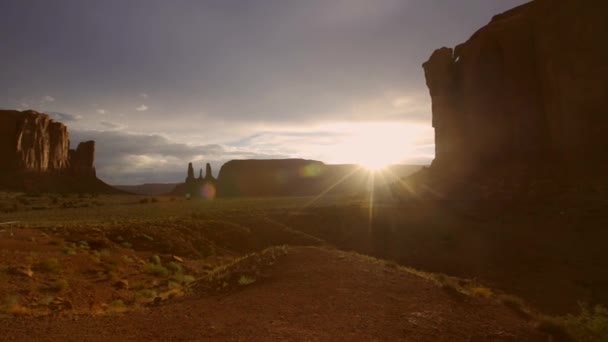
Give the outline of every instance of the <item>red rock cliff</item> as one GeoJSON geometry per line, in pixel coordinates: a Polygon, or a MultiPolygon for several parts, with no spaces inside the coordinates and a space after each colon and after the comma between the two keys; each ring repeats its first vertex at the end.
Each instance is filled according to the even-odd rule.
{"type": "Polygon", "coordinates": [[[69,150],[70,144],[67,128],[64,124],[51,120],[48,115],[32,111],[26,111],[0,110],[0,187],[18,190],[37,191],[108,191],[112,189],[96,178],[94,166],[95,143],[91,141],[80,143],[76,150],[69,150]]]}
{"type": "Polygon", "coordinates": [[[464,175],[485,173],[520,165],[530,168],[540,165],[557,167],[562,175],[572,178],[593,173],[599,175],[608,170],[608,51],[605,41],[608,36],[608,2],[601,0],[536,0],[494,17],[490,23],[478,31],[465,43],[454,48],[443,48],[435,51],[423,67],[432,100],[433,122],[436,138],[436,156],[432,169],[464,175]]]}

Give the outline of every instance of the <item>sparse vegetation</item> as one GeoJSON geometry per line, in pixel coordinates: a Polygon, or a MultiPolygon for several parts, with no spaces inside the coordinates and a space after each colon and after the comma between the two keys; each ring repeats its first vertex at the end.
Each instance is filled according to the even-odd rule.
{"type": "Polygon", "coordinates": [[[169,270],[160,264],[152,263],[147,263],[144,268],[146,273],[150,274],[157,277],[166,277],[170,274],[169,270]]]}
{"type": "Polygon", "coordinates": [[[238,283],[239,285],[244,286],[246,286],[255,283],[256,279],[255,278],[250,276],[243,275],[239,278],[238,283]]]}
{"type": "Polygon", "coordinates": [[[565,330],[577,341],[590,342],[608,342],[608,310],[606,307],[598,305],[593,307],[587,305],[581,304],[581,313],[577,315],[568,315],[563,320],[563,326],[565,326],[565,330]]]}
{"type": "Polygon", "coordinates": [[[50,291],[57,292],[62,292],[66,290],[69,286],[67,280],[63,279],[57,279],[50,284],[48,288],[50,291]]]}
{"type": "Polygon", "coordinates": [[[501,303],[512,310],[516,313],[522,317],[527,319],[532,317],[530,310],[521,298],[511,295],[500,295],[498,298],[501,303]]]}
{"type": "Polygon", "coordinates": [[[34,270],[36,271],[46,273],[57,273],[61,272],[62,268],[60,262],[55,258],[48,258],[36,264],[35,263],[34,270]]]}

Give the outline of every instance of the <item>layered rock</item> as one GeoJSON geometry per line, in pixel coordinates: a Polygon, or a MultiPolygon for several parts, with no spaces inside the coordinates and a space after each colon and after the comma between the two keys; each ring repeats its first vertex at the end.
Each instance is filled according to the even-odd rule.
{"type": "Polygon", "coordinates": [[[608,35],[608,3],[600,0],[536,0],[494,17],[488,25],[478,31],[465,43],[453,48],[438,49],[423,66],[432,101],[433,123],[435,130],[436,155],[432,169],[464,178],[523,169],[528,173],[542,170],[562,179],[572,179],[593,175],[601,178],[608,169],[608,154],[604,153],[608,145],[608,99],[608,45],[603,42],[608,35]]]}
{"type": "Polygon", "coordinates": [[[80,143],[75,150],[70,150],[70,144],[68,130],[64,124],[51,120],[48,115],[29,110],[25,111],[1,110],[0,115],[0,187],[17,190],[40,191],[107,191],[111,188],[97,179],[95,175],[94,163],[95,143],[91,141],[80,143]]]}

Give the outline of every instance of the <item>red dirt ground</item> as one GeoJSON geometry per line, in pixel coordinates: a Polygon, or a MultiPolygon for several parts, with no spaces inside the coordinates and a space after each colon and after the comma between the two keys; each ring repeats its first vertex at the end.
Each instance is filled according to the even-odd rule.
{"type": "Polygon", "coordinates": [[[63,315],[34,318],[16,316],[0,321],[0,340],[11,341],[119,341],[161,340],[166,341],[197,341],[214,340],[237,341],[399,341],[548,341],[547,337],[535,329],[533,324],[506,307],[487,299],[456,295],[445,290],[428,280],[382,262],[378,262],[359,255],[315,247],[293,247],[271,267],[256,282],[229,293],[219,294],[197,291],[183,297],[165,302],[161,305],[122,313],[98,315],[63,315]]]}

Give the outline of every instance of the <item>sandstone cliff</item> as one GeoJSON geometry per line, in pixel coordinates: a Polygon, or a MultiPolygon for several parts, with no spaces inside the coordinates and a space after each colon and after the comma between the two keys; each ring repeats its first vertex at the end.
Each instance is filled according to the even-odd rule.
{"type": "Polygon", "coordinates": [[[432,99],[433,125],[435,129],[436,156],[431,170],[463,178],[504,173],[548,173],[557,178],[570,181],[586,177],[603,178],[608,168],[608,99],[608,45],[604,42],[608,34],[608,2],[601,0],[536,0],[494,17],[490,23],[478,31],[465,43],[453,48],[443,48],[435,51],[423,67],[432,99]]]}
{"type": "Polygon", "coordinates": [[[40,191],[87,191],[92,192],[113,190],[95,177],[94,164],[95,143],[91,141],[80,143],[75,150],[70,150],[70,144],[68,130],[64,124],[51,120],[48,115],[30,110],[26,111],[0,110],[0,187],[13,190],[40,191]]]}

